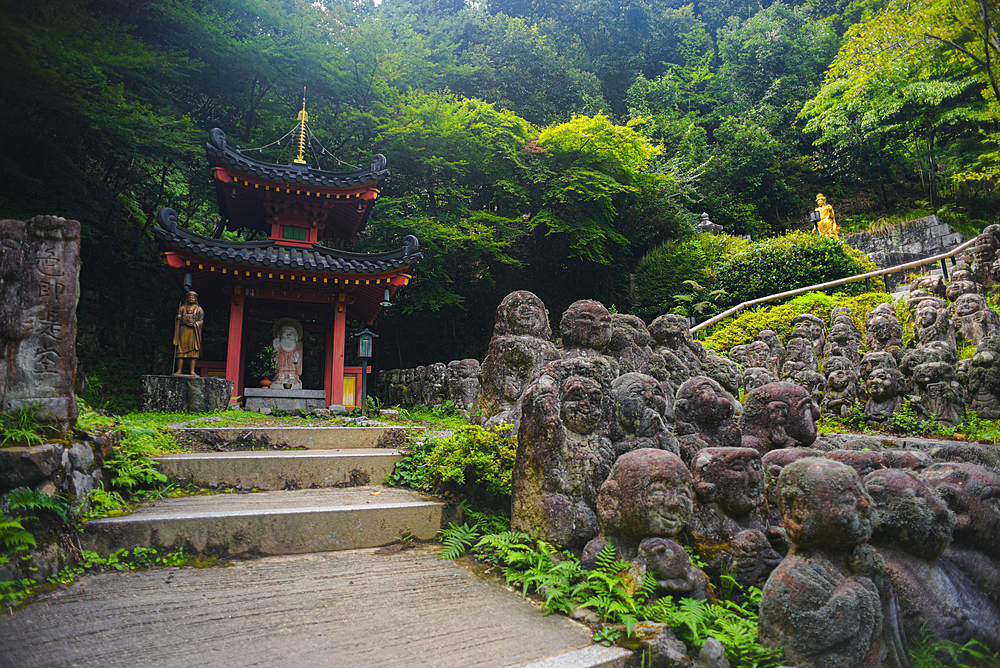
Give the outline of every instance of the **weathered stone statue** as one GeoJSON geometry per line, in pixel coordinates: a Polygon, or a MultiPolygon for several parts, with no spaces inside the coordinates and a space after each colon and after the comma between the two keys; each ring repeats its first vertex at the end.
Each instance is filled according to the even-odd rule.
{"type": "Polygon", "coordinates": [[[821,193],[816,196],[816,206],[815,211],[818,215],[818,219],[814,224],[813,232],[823,235],[839,238],[839,227],[836,222],[834,210],[832,205],[828,204],[825,196],[821,193]]]}
{"type": "Polygon", "coordinates": [[[772,530],[768,523],[764,473],[759,452],[749,448],[712,447],[696,452],[690,467],[696,499],[694,510],[685,531],[686,541],[706,562],[705,573],[717,581],[723,572],[731,574],[741,587],[761,586],[783,557],[770,545],[773,540],[784,546],[783,532],[772,530]]]}
{"type": "Polygon", "coordinates": [[[973,271],[977,283],[987,288],[993,286],[993,273],[992,266],[997,257],[998,243],[997,230],[993,224],[985,228],[978,238],[973,246],[971,253],[974,258],[973,271]]]}
{"type": "Polygon", "coordinates": [[[762,330],[755,341],[748,344],[734,346],[728,353],[728,357],[747,369],[752,367],[765,368],[774,376],[778,376],[785,357],[785,349],[772,330],[762,330]]]}
{"type": "Polygon", "coordinates": [[[598,512],[602,533],[585,547],[581,561],[585,568],[594,568],[598,554],[610,543],[614,547],[617,557],[633,563],[638,581],[649,571],[657,580],[657,594],[703,599],[707,597],[707,578],[701,571],[691,566],[683,548],[671,539],[683,530],[693,510],[693,502],[690,472],[677,455],[659,449],[638,449],[622,455],[615,463],[607,480],[601,487],[598,500],[598,512]]]}
{"type": "Polygon", "coordinates": [[[821,411],[839,418],[847,418],[858,398],[858,376],[855,365],[845,357],[834,356],[827,359],[824,365],[824,372],[826,376],[826,392],[822,398],[821,411]]]}
{"type": "Polygon", "coordinates": [[[672,353],[683,363],[687,371],[687,375],[681,382],[699,373],[705,348],[691,338],[689,322],[685,317],[675,314],[666,314],[658,317],[650,324],[648,330],[655,342],[654,353],[661,354],[672,353]]]}
{"type": "Polygon", "coordinates": [[[902,407],[905,397],[905,381],[901,373],[895,368],[878,367],[871,372],[868,379],[864,384],[864,389],[869,398],[865,406],[864,416],[866,420],[878,422],[886,422],[902,407]]]}
{"type": "Polygon", "coordinates": [[[946,293],[946,288],[941,275],[930,275],[920,276],[913,280],[910,285],[910,290],[911,294],[915,293],[919,290],[923,290],[928,294],[940,298],[944,298],[946,293]]]}
{"type": "Polygon", "coordinates": [[[919,477],[936,489],[938,494],[955,514],[956,522],[952,536],[953,540],[945,555],[985,592],[995,594],[997,584],[1000,580],[1000,509],[996,501],[1000,493],[1000,475],[981,466],[967,463],[937,463],[920,472],[919,477]]]}
{"type": "Polygon", "coordinates": [[[788,343],[786,350],[786,358],[782,367],[781,376],[782,380],[793,382],[806,388],[817,403],[819,403],[826,388],[826,379],[818,370],[818,364],[815,357],[813,345],[807,338],[791,338],[788,343]]]}
{"type": "Polygon", "coordinates": [[[951,306],[952,320],[955,327],[957,340],[968,340],[978,345],[981,341],[987,337],[1000,335],[1000,318],[988,305],[985,297],[980,294],[962,294],[951,306]]]}
{"type": "Polygon", "coordinates": [[[506,296],[497,309],[494,331],[484,360],[480,368],[480,392],[471,409],[471,418],[474,423],[494,426],[503,423],[513,424],[516,430],[520,419],[519,398],[528,384],[546,363],[560,358],[559,352],[548,339],[551,333],[546,309],[538,297],[529,291],[514,291],[506,296]]]}
{"type": "Polygon", "coordinates": [[[879,304],[869,315],[866,320],[867,340],[869,351],[876,352],[890,352],[899,361],[903,353],[902,328],[892,306],[888,304],[879,304]]]}
{"type": "Polygon", "coordinates": [[[707,350],[703,360],[700,375],[716,381],[732,398],[737,416],[742,413],[742,407],[736,398],[743,383],[742,373],[738,364],[727,358],[720,356],[713,351],[707,350]]]}
{"type": "Polygon", "coordinates": [[[786,659],[800,668],[904,666],[906,654],[896,616],[898,606],[889,586],[884,583],[884,564],[867,542],[872,532],[871,502],[853,468],[827,459],[805,458],[786,465],[778,481],[778,503],[792,548],[768,580],[760,606],[759,637],[763,646],[784,648],[786,659]]]}
{"type": "Polygon", "coordinates": [[[886,469],[870,473],[863,480],[880,519],[870,541],[886,563],[886,572],[898,595],[904,627],[908,638],[922,638],[928,631],[934,638],[964,644],[974,638],[994,651],[1000,651],[1000,610],[958,568],[942,555],[950,542],[956,518],[931,487],[907,471],[886,469]]]}
{"type": "Polygon", "coordinates": [[[919,345],[925,345],[932,342],[943,342],[952,346],[956,346],[955,329],[948,317],[947,306],[943,299],[933,298],[925,298],[916,305],[915,320],[919,345]]]}
{"type": "Polygon", "coordinates": [[[661,383],[651,376],[638,373],[628,373],[615,378],[611,385],[611,391],[614,398],[614,412],[615,418],[612,428],[613,447],[616,455],[640,448],[658,448],[668,450],[676,454],[678,450],[677,441],[673,434],[674,411],[672,398],[663,391],[661,383]]]}
{"type": "Polygon", "coordinates": [[[621,373],[643,372],[653,354],[651,347],[653,340],[641,318],[633,315],[621,314],[611,314],[611,320],[612,326],[610,343],[605,349],[604,353],[618,361],[621,373]]]}
{"type": "Polygon", "coordinates": [[[471,358],[460,360],[454,360],[448,363],[447,390],[448,397],[458,408],[467,409],[471,407],[480,392],[480,385],[479,381],[480,365],[478,360],[471,358]]]}
{"type": "Polygon", "coordinates": [[[609,437],[613,406],[611,391],[613,370],[605,357],[592,357],[557,361],[546,365],[541,374],[524,392],[515,463],[512,475],[512,528],[564,547],[583,547],[599,530],[596,513],[598,489],[607,476],[615,457],[609,437]]]}
{"type": "Polygon", "coordinates": [[[825,457],[830,460],[839,462],[849,466],[856,471],[861,478],[874,471],[884,469],[881,452],[869,450],[852,450],[840,449],[826,452],[825,457]]]}
{"type": "Polygon", "coordinates": [[[865,354],[861,361],[860,372],[861,370],[861,379],[867,381],[875,369],[881,368],[898,370],[898,364],[896,359],[890,352],[870,352],[865,354]]]}
{"type": "Polygon", "coordinates": [[[981,286],[975,282],[975,276],[970,266],[963,261],[957,263],[952,267],[951,274],[951,279],[947,286],[945,295],[948,300],[954,302],[960,297],[965,294],[982,294],[983,291],[981,286]]]}
{"type": "Polygon", "coordinates": [[[774,382],[778,379],[772,375],[768,369],[760,367],[750,367],[744,369],[743,375],[744,387],[748,394],[759,387],[774,382]]]}
{"type": "Polygon", "coordinates": [[[811,342],[815,359],[818,360],[823,359],[825,343],[824,322],[818,317],[811,314],[800,314],[792,319],[793,329],[789,339],[802,338],[806,339],[811,342]]]}
{"type": "Polygon", "coordinates": [[[699,230],[704,233],[717,234],[723,230],[723,226],[712,222],[709,218],[709,214],[702,212],[698,226],[699,230]]]}
{"type": "Polygon", "coordinates": [[[825,350],[826,357],[839,356],[849,360],[856,372],[860,369],[859,348],[861,340],[857,330],[850,325],[842,322],[833,325],[828,335],[825,350]]]}
{"type": "Polygon", "coordinates": [[[302,389],[301,375],[303,362],[302,325],[296,320],[289,318],[282,318],[275,323],[272,329],[274,337],[272,345],[275,352],[275,366],[277,373],[273,380],[272,388],[283,389],[298,390],[302,389]]]}
{"type": "Polygon", "coordinates": [[[697,376],[684,382],[676,393],[674,409],[681,459],[690,464],[696,452],[707,447],[740,447],[742,438],[740,428],[734,420],[735,399],[712,379],[702,376],[697,376]]]}
{"type": "Polygon", "coordinates": [[[198,295],[190,290],[179,307],[175,320],[173,339],[175,364],[174,375],[183,375],[184,360],[190,360],[189,375],[195,376],[195,364],[201,353],[202,345],[202,328],[204,320],[204,312],[198,303],[198,295]]]}
{"type": "Polygon", "coordinates": [[[570,305],[562,317],[560,325],[560,332],[563,346],[562,357],[566,359],[576,357],[587,357],[600,355],[610,342],[612,333],[612,324],[611,315],[601,303],[593,300],[579,300],[570,305]]]}
{"type": "Polygon", "coordinates": [[[808,392],[802,387],[792,383],[778,382],[762,386],[747,395],[743,414],[739,423],[743,435],[742,442],[743,447],[751,447],[763,454],[779,448],[809,447],[816,440],[817,432],[815,422],[820,416],[820,410],[808,392]]]}
{"type": "Polygon", "coordinates": [[[946,362],[926,362],[915,367],[913,377],[917,392],[916,396],[911,396],[910,403],[919,417],[926,420],[935,420],[949,426],[954,427],[964,422],[966,414],[963,389],[955,380],[955,368],[946,362]]]}

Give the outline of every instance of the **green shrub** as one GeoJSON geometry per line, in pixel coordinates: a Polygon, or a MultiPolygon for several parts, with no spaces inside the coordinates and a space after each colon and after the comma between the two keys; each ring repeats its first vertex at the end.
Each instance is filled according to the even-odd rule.
{"type": "Polygon", "coordinates": [[[752,342],[761,330],[772,329],[782,341],[787,341],[792,329],[791,321],[795,316],[805,313],[810,313],[822,319],[828,328],[831,324],[830,311],[835,307],[848,307],[852,309],[855,323],[862,335],[866,333],[865,318],[878,304],[890,302],[892,298],[888,294],[875,292],[852,295],[837,293],[830,295],[818,292],[811,292],[795,297],[786,303],[775,306],[763,306],[756,310],[746,310],[712,326],[703,342],[705,346],[721,353],[729,350],[732,346],[752,342]]]}
{"type": "Polygon", "coordinates": [[[476,425],[465,425],[458,428],[451,437],[440,441],[426,457],[426,461],[432,486],[439,491],[449,491],[482,501],[483,506],[489,507],[509,500],[511,492],[511,478],[516,450],[516,437],[508,424],[498,427],[495,431],[476,425]]]}
{"type": "Polygon", "coordinates": [[[648,320],[670,311],[682,304],[675,299],[675,295],[691,293],[691,289],[683,281],[692,280],[706,287],[711,287],[715,280],[717,266],[725,257],[745,249],[750,244],[742,238],[723,234],[717,236],[699,234],[682,241],[669,241],[651,250],[640,260],[636,272],[636,297],[639,304],[636,314],[648,320]]]}
{"type": "MultiPolygon", "coordinates": [[[[865,254],[834,238],[801,232],[794,232],[781,237],[770,238],[752,243],[747,249],[727,257],[718,268],[717,279],[713,287],[726,290],[731,305],[785,291],[847,277],[875,270],[876,266],[865,254]]],[[[856,294],[866,291],[865,282],[859,282],[837,288],[838,291],[856,294]]],[[[871,279],[872,290],[879,292],[884,291],[884,281],[880,278],[871,279]]]]}

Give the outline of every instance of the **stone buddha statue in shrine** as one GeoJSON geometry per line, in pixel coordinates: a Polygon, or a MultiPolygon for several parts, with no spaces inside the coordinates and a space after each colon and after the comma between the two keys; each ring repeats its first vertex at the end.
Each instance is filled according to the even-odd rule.
{"type": "Polygon", "coordinates": [[[298,390],[302,389],[301,379],[303,356],[302,335],[303,331],[302,326],[298,321],[290,318],[282,318],[276,322],[273,328],[274,339],[272,345],[275,352],[275,366],[278,372],[273,381],[273,386],[277,389],[289,389],[298,390]]]}

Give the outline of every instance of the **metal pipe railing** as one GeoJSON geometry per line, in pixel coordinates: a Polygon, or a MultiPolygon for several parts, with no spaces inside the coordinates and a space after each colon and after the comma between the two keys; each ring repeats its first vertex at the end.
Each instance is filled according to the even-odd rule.
{"type": "Polygon", "coordinates": [[[745,308],[775,300],[815,291],[823,290],[843,285],[921,266],[950,258],[975,244],[979,237],[978,236],[961,244],[946,253],[914,261],[900,265],[823,283],[787,291],[744,302],[691,328],[692,334],[727,318],[745,308]]]}

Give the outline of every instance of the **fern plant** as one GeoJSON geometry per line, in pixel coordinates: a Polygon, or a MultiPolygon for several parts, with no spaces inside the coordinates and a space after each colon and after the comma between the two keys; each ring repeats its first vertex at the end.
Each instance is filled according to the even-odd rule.
{"type": "Polygon", "coordinates": [[[44,440],[40,434],[43,427],[37,419],[38,404],[33,403],[14,408],[0,414],[0,446],[11,444],[15,445],[23,443],[30,445],[34,443],[41,444],[44,440]]]}
{"type": "Polygon", "coordinates": [[[59,495],[49,496],[39,491],[25,487],[19,487],[7,493],[6,500],[12,510],[21,510],[34,511],[41,510],[51,512],[63,522],[68,522],[68,510],[66,502],[59,495]]]}
{"type": "Polygon", "coordinates": [[[462,556],[482,535],[477,524],[471,526],[467,523],[457,527],[455,523],[450,523],[448,529],[444,529],[439,532],[439,536],[442,542],[443,548],[438,558],[452,560],[462,556]]]}

